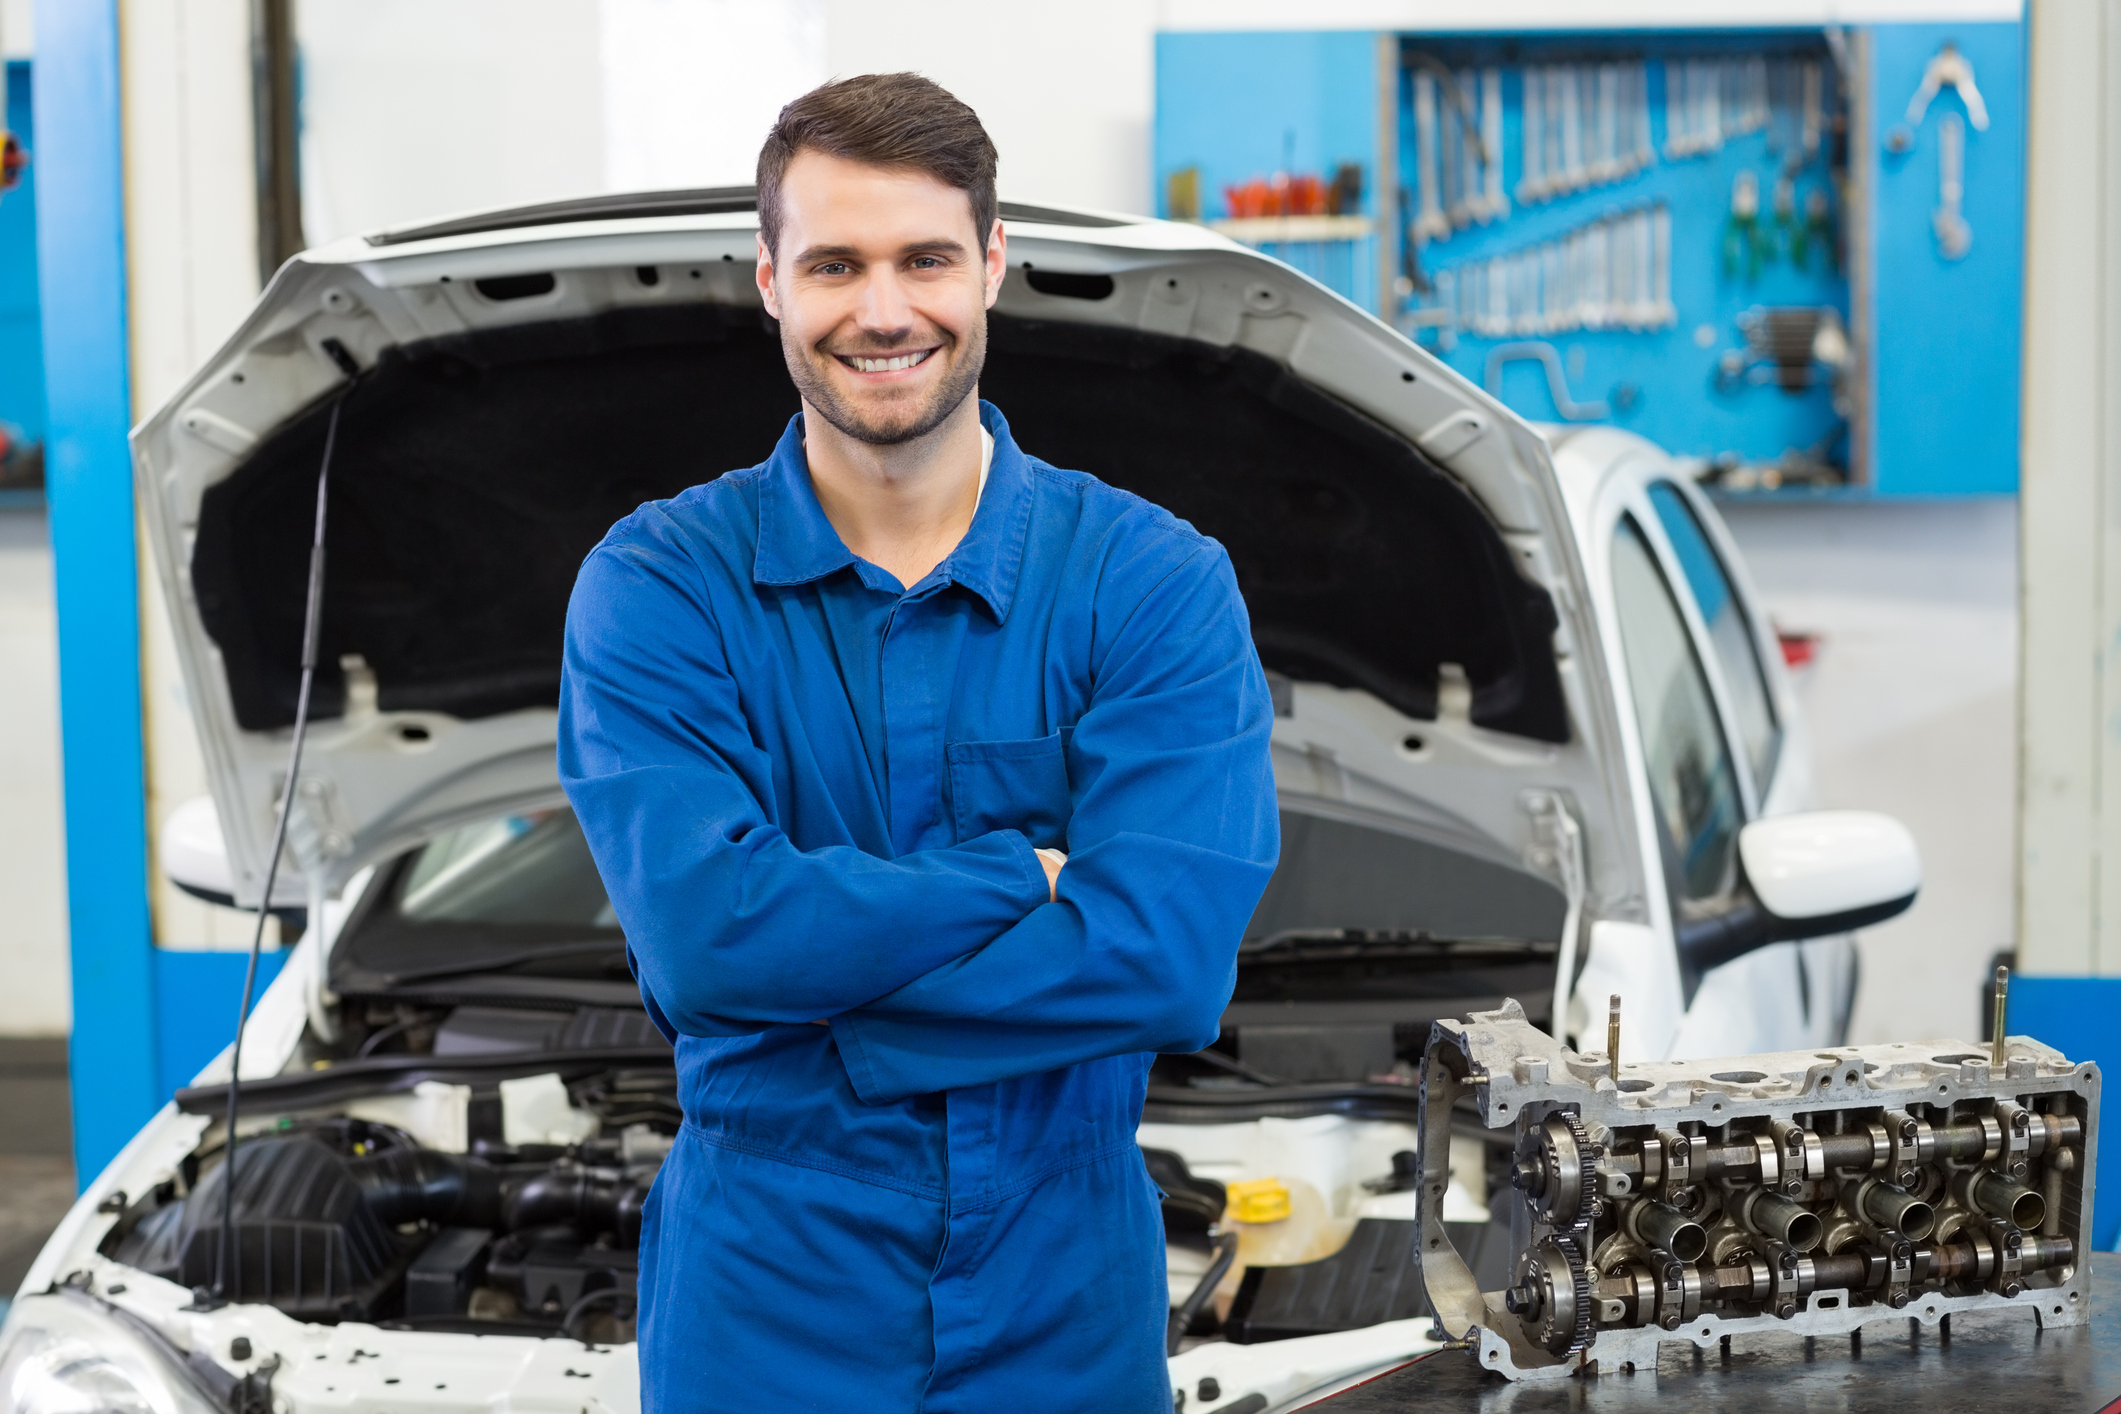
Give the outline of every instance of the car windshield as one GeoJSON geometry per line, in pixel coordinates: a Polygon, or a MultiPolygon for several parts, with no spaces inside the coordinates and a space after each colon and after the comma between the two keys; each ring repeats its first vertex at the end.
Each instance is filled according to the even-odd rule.
{"type": "Polygon", "coordinates": [[[619,925],[574,813],[565,808],[507,816],[444,833],[413,853],[398,878],[395,901],[398,913],[408,921],[486,924],[569,924],[595,930],[616,930],[619,925]]]}
{"type": "MultiPolygon", "coordinates": [[[[336,958],[392,985],[494,970],[534,976],[627,979],[621,928],[574,812],[563,806],[480,821],[440,835],[394,862],[336,958]]],[[[1247,930],[1247,955],[1272,949],[1278,967],[1291,961],[1285,941],[1329,937],[1400,946],[1426,939],[1505,939],[1548,941],[1558,937],[1566,902],[1554,884],[1512,862],[1384,827],[1284,810],[1282,860],[1247,930]]]]}

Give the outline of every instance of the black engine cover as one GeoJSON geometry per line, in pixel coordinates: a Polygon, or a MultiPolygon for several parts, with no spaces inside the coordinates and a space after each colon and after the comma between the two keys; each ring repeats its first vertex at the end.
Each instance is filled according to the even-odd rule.
{"type": "MultiPolygon", "coordinates": [[[[237,1148],[234,1204],[237,1262],[226,1292],[231,1300],[267,1302],[298,1318],[327,1321],[370,1318],[426,1239],[400,1236],[373,1212],[351,1161],[314,1137],[250,1139],[237,1148]]],[[[111,1254],[117,1260],[188,1287],[214,1286],[221,1261],[225,1166],[208,1171],[188,1199],[148,1214],[111,1254]]]]}

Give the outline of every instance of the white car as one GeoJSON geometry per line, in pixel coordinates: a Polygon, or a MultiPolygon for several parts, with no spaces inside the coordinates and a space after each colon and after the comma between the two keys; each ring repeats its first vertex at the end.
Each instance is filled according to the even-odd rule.
{"type": "MultiPolygon", "coordinates": [[[[668,1048],[645,1021],[603,889],[558,787],[553,750],[563,609],[581,556],[634,505],[764,457],[796,402],[753,286],[754,199],[737,191],[621,197],[476,216],[336,243],[290,262],[228,345],[134,435],[139,485],[215,795],[174,825],[163,856],[195,889],[258,901],[292,723],[318,462],[336,410],[321,676],[276,906],[305,909],[309,925],[245,1033],[235,1276],[220,1283],[225,1053],[97,1175],[34,1264],[0,1334],[0,1400],[6,1411],[638,1410],[630,1315],[639,1204],[680,1119],[668,1048]]],[[[1277,698],[1272,748],[1285,838],[1281,865],[1253,921],[1218,1048],[1158,1060],[1140,1140],[1169,1195],[1176,1390],[1200,1409],[1280,1407],[1428,1346],[1411,1243],[1416,1059],[1432,1022],[1518,997],[1535,1021],[1603,1049],[1611,994],[1625,998],[1623,1060],[1840,1045],[1857,980],[1847,929],[1907,905],[1918,879],[1906,832],[1879,817],[1810,815],[1806,735],[1772,636],[1716,513],[1655,447],[1611,428],[1535,429],[1372,317],[1282,265],[1193,225],[1004,204],[1010,259],[983,386],[1029,451],[1157,499],[1230,549],[1277,698]],[[1363,1281],[1304,1281],[1303,1260],[1363,1264],[1363,1281]]],[[[1472,1123],[1452,1153],[1448,1218],[1481,1229],[1500,1169],[1472,1123]]]]}

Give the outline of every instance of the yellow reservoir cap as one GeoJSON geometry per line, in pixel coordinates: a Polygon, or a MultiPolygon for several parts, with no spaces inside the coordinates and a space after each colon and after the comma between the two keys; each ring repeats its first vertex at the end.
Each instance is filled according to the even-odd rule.
{"type": "Polygon", "coordinates": [[[1229,1183],[1226,1189],[1228,1211],[1235,1221],[1251,1223],[1263,1223],[1279,1221],[1288,1218],[1292,1212],[1289,1186],[1280,1178],[1265,1178],[1229,1183]]]}

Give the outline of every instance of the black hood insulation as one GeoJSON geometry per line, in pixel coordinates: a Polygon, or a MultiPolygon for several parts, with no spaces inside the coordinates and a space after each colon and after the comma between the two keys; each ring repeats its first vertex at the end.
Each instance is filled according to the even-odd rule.
{"type": "MultiPolygon", "coordinates": [[[[441,338],[389,350],[346,396],[334,469],[316,716],[343,711],[341,655],[360,654],[378,679],[380,707],[474,718],[557,702],[565,609],[579,563],[611,525],[641,504],[766,458],[798,404],[774,333],[753,309],[692,305],[628,310],[441,338]]],[[[1480,726],[1556,743],[1569,739],[1567,713],[1551,643],[1556,614],[1544,590],[1522,577],[1495,526],[1465,490],[1400,437],[1254,352],[1127,330],[993,315],[982,395],[1003,410],[1021,447],[1055,465],[1081,469],[1161,504],[1225,545],[1234,563],[1264,665],[1293,678],[1367,690],[1410,717],[1435,717],[1439,664],[1461,664],[1472,687],[1471,719],[1480,726]]],[[[247,731],[286,727],[294,718],[314,477],[327,412],[322,402],[290,420],[204,497],[191,571],[203,621],[222,652],[238,722],[247,731]]]]}

